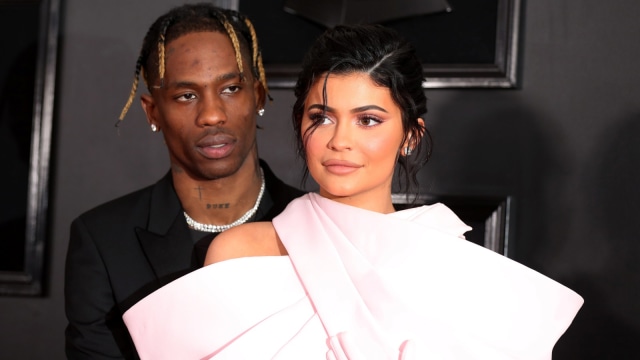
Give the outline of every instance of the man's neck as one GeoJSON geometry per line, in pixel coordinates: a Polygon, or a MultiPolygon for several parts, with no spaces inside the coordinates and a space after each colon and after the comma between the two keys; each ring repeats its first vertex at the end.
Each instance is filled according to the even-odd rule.
{"type": "Polygon", "coordinates": [[[232,223],[245,214],[254,207],[260,191],[262,180],[259,164],[257,159],[248,159],[233,175],[213,180],[195,180],[185,172],[172,172],[175,188],[183,208],[190,217],[199,223],[221,225],[232,223]]]}

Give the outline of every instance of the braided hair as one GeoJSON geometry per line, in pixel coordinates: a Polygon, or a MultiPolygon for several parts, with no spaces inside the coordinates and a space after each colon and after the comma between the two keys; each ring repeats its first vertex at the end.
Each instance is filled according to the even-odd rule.
{"type": "Polygon", "coordinates": [[[268,90],[262,58],[255,30],[250,20],[242,14],[236,11],[217,7],[209,3],[201,3],[197,4],[186,4],[172,9],[157,19],[151,26],[145,36],[139,56],[136,63],[134,78],[129,97],[120,115],[116,127],[124,119],[135,97],[141,75],[148,89],[151,90],[149,86],[159,80],[159,87],[164,86],[165,63],[165,44],[182,36],[190,33],[212,31],[226,34],[232,42],[241,79],[246,79],[243,67],[243,50],[250,55],[252,76],[259,80],[268,96],[268,90]]]}

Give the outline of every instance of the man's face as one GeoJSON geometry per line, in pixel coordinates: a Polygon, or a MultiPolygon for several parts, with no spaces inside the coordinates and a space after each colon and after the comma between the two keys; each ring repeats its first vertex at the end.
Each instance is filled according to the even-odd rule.
{"type": "MultiPolygon", "coordinates": [[[[256,138],[256,111],[263,107],[264,93],[260,84],[253,78],[249,64],[243,55],[245,80],[241,81],[233,47],[227,35],[219,32],[198,32],[184,35],[167,43],[164,85],[160,88],[152,87],[152,95],[143,95],[142,104],[149,122],[156,125],[163,133],[169,151],[173,172],[185,172],[194,180],[209,180],[232,176],[243,166],[252,166],[252,162],[245,162],[251,157],[257,157],[256,138]]],[[[160,85],[158,79],[152,86],[160,85]]]]}

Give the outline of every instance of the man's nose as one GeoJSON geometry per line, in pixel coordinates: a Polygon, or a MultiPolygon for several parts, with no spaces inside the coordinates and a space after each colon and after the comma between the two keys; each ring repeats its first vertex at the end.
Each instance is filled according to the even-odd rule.
{"type": "Polygon", "coordinates": [[[214,126],[224,124],[227,120],[227,118],[224,103],[222,100],[214,96],[206,96],[202,99],[201,99],[197,122],[201,126],[214,126]]]}

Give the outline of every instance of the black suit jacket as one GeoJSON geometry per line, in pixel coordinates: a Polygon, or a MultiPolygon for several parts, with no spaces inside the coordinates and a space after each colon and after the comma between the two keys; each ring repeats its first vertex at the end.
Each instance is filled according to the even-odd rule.
{"type": "MultiPolygon", "coordinates": [[[[81,215],[72,222],[65,272],[65,309],[69,323],[65,332],[67,357],[71,359],[138,359],[135,349],[121,317],[126,310],[142,298],[171,281],[199,267],[194,255],[194,244],[182,213],[182,208],[176,193],[169,173],[155,184],[97,207],[81,215]]],[[[273,205],[261,220],[270,220],[282,211],[291,200],[302,195],[302,191],[286,185],[274,175],[265,162],[261,161],[268,193],[273,201],[273,205]]]]}

